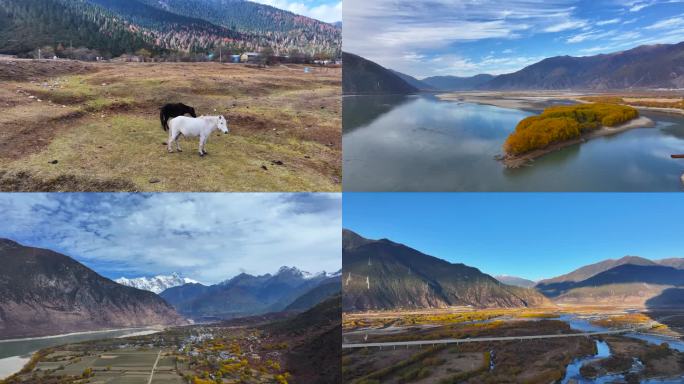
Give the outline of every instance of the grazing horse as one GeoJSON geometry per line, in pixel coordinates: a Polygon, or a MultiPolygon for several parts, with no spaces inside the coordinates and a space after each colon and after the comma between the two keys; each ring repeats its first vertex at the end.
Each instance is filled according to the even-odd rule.
{"type": "Polygon", "coordinates": [[[173,153],[172,144],[174,141],[177,149],[180,153],[182,150],[177,140],[179,135],[183,135],[187,137],[195,137],[199,136],[199,152],[200,156],[208,155],[204,148],[209,137],[213,131],[218,129],[225,134],[229,134],[228,123],[224,116],[201,116],[198,118],[194,118],[183,116],[173,118],[169,122],[169,138],[167,148],[169,153],[173,153]]]}
{"type": "Polygon", "coordinates": [[[184,114],[189,114],[196,119],[196,113],[194,108],[181,103],[175,104],[167,104],[160,108],[160,118],[163,131],[168,131],[169,127],[168,124],[168,120],[176,117],[186,115],[184,114]]]}

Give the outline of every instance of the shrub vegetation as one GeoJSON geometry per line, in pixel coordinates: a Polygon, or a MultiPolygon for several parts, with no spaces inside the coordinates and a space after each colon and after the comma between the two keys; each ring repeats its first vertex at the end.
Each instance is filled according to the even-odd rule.
{"type": "Polygon", "coordinates": [[[522,154],[537,149],[544,148],[554,143],[578,138],[583,134],[604,126],[616,126],[639,116],[638,111],[634,108],[628,106],[604,103],[592,103],[567,106],[556,106],[545,109],[540,115],[528,117],[519,122],[514,131],[507,139],[504,145],[505,152],[511,154],[522,154]]]}

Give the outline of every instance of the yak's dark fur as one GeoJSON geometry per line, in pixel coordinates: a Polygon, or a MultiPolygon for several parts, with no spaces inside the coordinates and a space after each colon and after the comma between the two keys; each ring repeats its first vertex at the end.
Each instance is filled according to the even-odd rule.
{"type": "Polygon", "coordinates": [[[168,131],[168,120],[182,115],[189,114],[193,117],[197,117],[194,108],[186,105],[182,103],[178,103],[174,104],[167,104],[160,108],[160,118],[163,131],[168,131]]]}

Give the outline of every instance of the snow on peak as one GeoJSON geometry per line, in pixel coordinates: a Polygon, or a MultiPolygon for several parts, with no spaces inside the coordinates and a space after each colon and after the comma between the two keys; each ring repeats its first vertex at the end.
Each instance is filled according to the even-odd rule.
{"type": "Polygon", "coordinates": [[[146,277],[128,278],[122,277],[115,280],[117,283],[139,289],[153,292],[158,294],[167,289],[170,288],[186,284],[199,283],[195,280],[183,277],[178,273],[175,272],[170,275],[159,275],[152,277],[146,277]]]}

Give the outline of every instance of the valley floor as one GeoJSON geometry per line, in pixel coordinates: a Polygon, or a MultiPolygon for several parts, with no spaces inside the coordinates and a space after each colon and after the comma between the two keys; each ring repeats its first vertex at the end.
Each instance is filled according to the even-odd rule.
{"type": "Polygon", "coordinates": [[[121,339],[108,339],[47,348],[35,354],[21,372],[1,383],[72,383],[88,377],[88,383],[138,383],[142,384],[161,383],[275,383],[286,383],[292,376],[287,370],[287,355],[298,340],[271,334],[259,329],[247,327],[225,327],[209,325],[175,328],[156,335],[146,335],[121,339]]]}
{"type": "Polygon", "coordinates": [[[343,374],[347,383],[363,384],[378,383],[432,382],[449,383],[525,383],[572,382],[578,378],[591,379],[613,375],[616,382],[663,378],[684,377],[684,344],[679,333],[684,319],[684,312],[645,312],[625,307],[566,307],[560,308],[510,309],[490,309],[484,310],[457,308],[419,311],[382,311],[362,313],[344,313],[343,321],[343,374]],[[353,347],[352,344],[383,343],[383,346],[353,347]],[[423,345],[402,345],[403,341],[424,341],[423,345]],[[542,339],[534,338],[541,335],[549,336],[542,339]]]}
{"type": "Polygon", "coordinates": [[[300,64],[259,68],[238,64],[200,63],[84,63],[68,61],[1,60],[0,68],[0,190],[11,191],[339,191],[341,187],[341,68],[316,68],[308,74],[300,64]],[[168,102],[181,102],[195,107],[198,114],[210,115],[223,114],[229,120],[230,135],[211,136],[207,145],[208,157],[198,157],[196,139],[179,139],[185,152],[169,154],[166,149],[168,134],[160,128],[159,107],[168,102]]]}
{"type": "Polygon", "coordinates": [[[582,103],[590,102],[594,98],[622,98],[621,103],[638,109],[665,112],[679,114],[684,114],[684,110],[681,103],[684,97],[684,91],[642,91],[610,93],[610,94],[591,92],[562,91],[464,91],[462,92],[449,92],[436,95],[441,99],[447,101],[453,101],[468,102],[489,105],[505,108],[528,110],[541,110],[553,103],[563,102],[582,103]],[[662,106],[647,106],[658,102],[662,106]],[[672,104],[669,108],[666,104],[672,104]]]}

